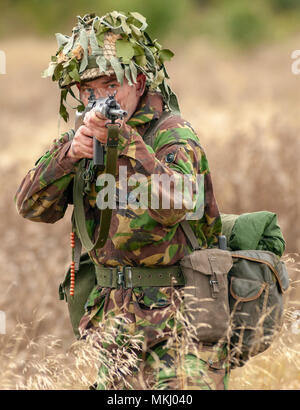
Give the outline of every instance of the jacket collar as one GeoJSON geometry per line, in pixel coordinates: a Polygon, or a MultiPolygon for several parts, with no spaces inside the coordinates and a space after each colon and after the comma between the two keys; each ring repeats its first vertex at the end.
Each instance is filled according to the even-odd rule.
{"type": "Polygon", "coordinates": [[[142,97],[137,109],[130,119],[127,122],[127,124],[133,127],[140,127],[144,125],[149,123],[152,119],[157,119],[161,116],[163,109],[163,100],[162,95],[158,93],[149,92],[144,96],[142,97]]]}

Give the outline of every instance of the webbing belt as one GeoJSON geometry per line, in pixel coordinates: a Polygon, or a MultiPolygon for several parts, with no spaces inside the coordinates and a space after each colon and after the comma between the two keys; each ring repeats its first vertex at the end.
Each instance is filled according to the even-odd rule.
{"type": "Polygon", "coordinates": [[[179,265],[158,268],[134,267],[127,266],[112,268],[105,268],[95,264],[95,269],[97,281],[97,284],[102,287],[116,288],[121,287],[125,288],[144,287],[150,286],[151,287],[167,287],[172,285],[177,286],[183,286],[185,282],[184,276],[179,265]]]}

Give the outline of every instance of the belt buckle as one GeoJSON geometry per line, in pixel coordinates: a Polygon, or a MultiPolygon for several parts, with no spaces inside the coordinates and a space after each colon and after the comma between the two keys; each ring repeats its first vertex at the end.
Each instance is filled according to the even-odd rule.
{"type": "Polygon", "coordinates": [[[117,274],[117,286],[118,288],[123,287],[124,289],[125,279],[123,270],[120,270],[118,267],[117,274]]]}
{"type": "Polygon", "coordinates": [[[132,277],[132,270],[131,266],[124,266],[123,270],[124,274],[124,279],[126,279],[126,288],[133,288],[132,277]]]}

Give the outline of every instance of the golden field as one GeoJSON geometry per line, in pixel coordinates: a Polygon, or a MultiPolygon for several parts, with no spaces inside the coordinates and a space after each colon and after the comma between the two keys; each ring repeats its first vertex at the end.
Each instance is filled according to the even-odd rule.
{"type": "MultiPolygon", "coordinates": [[[[242,368],[233,370],[229,389],[300,389],[300,326],[297,334],[292,312],[299,309],[300,193],[299,189],[300,175],[300,117],[299,113],[300,91],[300,77],[291,73],[291,52],[300,47],[300,35],[284,43],[261,47],[246,53],[219,49],[197,39],[184,46],[174,44],[171,48],[177,53],[169,68],[172,87],[179,97],[183,115],[197,131],[210,163],[216,198],[223,213],[238,213],[268,210],[276,213],[287,244],[285,255],[292,283],[286,297],[286,308],[283,327],[271,348],[264,353],[252,359],[242,368]]],[[[6,335],[0,335],[0,389],[35,388],[61,389],[68,388],[86,389],[95,373],[92,356],[88,349],[71,345],[75,342],[69,322],[66,303],[58,300],[58,288],[70,259],[69,235],[71,208],[67,212],[65,218],[53,225],[39,224],[24,220],[16,213],[13,197],[25,173],[48,148],[54,138],[69,127],[58,119],[59,95],[55,85],[39,76],[57,47],[54,41],[39,41],[33,37],[2,41],[0,48],[5,51],[7,60],[6,75],[0,75],[1,99],[1,134],[0,169],[1,193],[0,210],[1,236],[0,261],[2,273],[0,280],[0,310],[6,313],[6,335]]]]}

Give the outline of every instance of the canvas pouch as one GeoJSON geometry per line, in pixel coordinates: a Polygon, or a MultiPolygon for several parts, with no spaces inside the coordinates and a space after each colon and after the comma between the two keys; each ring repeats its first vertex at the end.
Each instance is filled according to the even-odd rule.
{"type": "Polygon", "coordinates": [[[186,284],[184,290],[184,303],[186,319],[191,326],[192,330],[199,341],[209,343],[216,343],[222,338],[226,336],[229,327],[230,319],[230,313],[228,295],[228,274],[233,264],[231,254],[229,251],[214,248],[208,249],[197,250],[186,256],[181,260],[180,264],[185,278],[186,284]]]}

